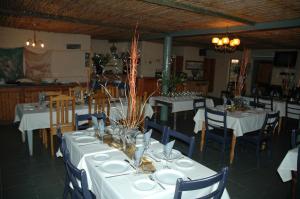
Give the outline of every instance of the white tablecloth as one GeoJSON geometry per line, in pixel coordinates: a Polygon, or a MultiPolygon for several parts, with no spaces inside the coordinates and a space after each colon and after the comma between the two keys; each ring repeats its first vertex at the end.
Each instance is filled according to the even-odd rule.
{"type": "Polygon", "coordinates": [[[284,182],[288,181],[292,179],[291,171],[297,171],[297,163],[298,153],[298,149],[297,147],[295,148],[288,151],[288,152],[282,161],[280,165],[277,170],[283,182],[284,182]]]}
{"type": "MultiPolygon", "coordinates": [[[[84,154],[78,164],[78,169],[86,169],[88,180],[90,190],[95,194],[97,198],[106,199],[114,198],[115,199],[139,199],[143,198],[160,199],[164,199],[173,198],[175,189],[175,185],[161,184],[164,186],[165,190],[161,188],[158,184],[151,190],[147,191],[140,191],[135,188],[133,183],[137,180],[142,179],[149,179],[147,174],[135,174],[135,171],[131,168],[123,173],[127,175],[115,177],[109,177],[113,175],[104,171],[101,166],[103,162],[94,161],[94,156],[100,153],[106,153],[110,158],[105,161],[114,160],[119,160],[123,161],[129,158],[122,152],[106,146],[100,146],[105,144],[94,145],[89,145],[78,147],[75,146],[76,144],[71,134],[65,134],[67,141],[67,147],[73,146],[72,151],[77,153],[84,154]],[[99,150],[98,153],[94,151],[99,150]],[[90,152],[86,151],[90,150],[90,152]]],[[[215,172],[193,160],[193,166],[189,168],[178,167],[175,160],[168,164],[168,166],[173,169],[181,172],[186,176],[195,179],[207,177],[215,174],[215,172]]],[[[209,188],[204,190],[199,190],[183,194],[183,198],[195,198],[207,192],[211,192],[213,188],[209,188]]],[[[149,152],[154,152],[162,150],[162,145],[156,141],[149,147],[149,152]]],[[[153,162],[157,170],[161,170],[165,163],[163,161],[157,162],[153,160],[153,162]]],[[[228,199],[229,197],[227,190],[225,190],[222,197],[224,199],[228,199]]],[[[184,157],[185,160],[190,158],[184,157]]],[[[74,159],[74,156],[70,157],[74,159]]],[[[179,159],[183,161],[183,158],[179,159]]]]}
{"type": "MultiPolygon", "coordinates": [[[[248,111],[242,112],[238,111],[234,112],[227,112],[227,128],[233,129],[235,136],[241,136],[246,133],[258,130],[262,128],[266,113],[264,110],[258,109],[253,109],[248,111]]],[[[205,110],[203,109],[199,109],[194,117],[195,126],[194,127],[194,132],[196,133],[202,130],[202,125],[205,120],[205,110]]]]}
{"type": "MultiPolygon", "coordinates": [[[[149,102],[153,107],[155,105],[155,101],[158,100],[171,104],[172,104],[172,113],[177,112],[192,110],[193,110],[193,100],[201,98],[202,97],[194,96],[175,97],[156,96],[152,97],[150,97],[149,102]]],[[[214,103],[212,99],[210,98],[206,98],[206,106],[209,107],[213,107],[214,105],[214,103]]]]}
{"type": "MultiPolygon", "coordinates": [[[[49,108],[46,106],[40,106],[36,103],[32,103],[28,104],[17,104],[15,111],[15,122],[20,122],[19,129],[22,133],[22,139],[25,143],[25,133],[26,131],[28,141],[29,153],[31,156],[33,153],[33,141],[32,136],[33,130],[40,129],[50,128],[50,117],[49,108]]],[[[124,113],[127,114],[127,108],[126,104],[120,105],[120,103],[111,103],[110,117],[114,115],[115,119],[123,119],[122,115],[120,114],[120,110],[123,110],[124,113]]],[[[88,114],[88,105],[76,105],[75,113],[80,114],[88,114]]],[[[152,107],[146,103],[144,116],[152,118],[153,112],[152,107]]],[[[71,113],[71,111],[69,115],[71,117],[71,113]]],[[[70,117],[69,120],[72,121],[70,117]]],[[[54,120],[55,122],[55,117],[54,120]]]]}

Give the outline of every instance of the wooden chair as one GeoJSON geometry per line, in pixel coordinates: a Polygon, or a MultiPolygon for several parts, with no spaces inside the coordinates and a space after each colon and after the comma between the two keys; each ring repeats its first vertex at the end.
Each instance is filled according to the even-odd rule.
{"type": "Polygon", "coordinates": [[[119,93],[118,88],[117,86],[108,86],[107,89],[108,93],[109,91],[110,96],[108,97],[117,98],[119,97],[119,93]]]}
{"type": "Polygon", "coordinates": [[[74,96],[75,98],[76,103],[80,103],[83,104],[84,102],[84,89],[81,87],[79,86],[75,86],[77,87],[69,88],[69,96],[74,96]]]}
{"type": "Polygon", "coordinates": [[[75,98],[69,96],[63,95],[53,97],[52,95],[50,98],[50,137],[51,151],[51,155],[54,156],[54,142],[53,138],[57,131],[56,130],[58,126],[60,127],[62,132],[72,131],[75,130],[75,98]]]}
{"type": "Polygon", "coordinates": [[[98,114],[105,113],[106,115],[106,124],[109,120],[110,112],[110,104],[109,100],[105,94],[105,93],[99,90],[99,91],[95,93],[96,94],[90,96],[88,102],[88,112],[90,115],[94,114],[98,114]]]}
{"type": "Polygon", "coordinates": [[[195,137],[193,136],[190,137],[186,135],[183,133],[173,130],[169,128],[168,128],[166,132],[166,142],[164,143],[168,143],[170,138],[171,137],[175,138],[183,142],[188,145],[188,153],[182,152],[183,154],[189,156],[187,157],[192,158],[193,150],[194,152],[195,141],[195,137]]]}
{"type": "MultiPolygon", "coordinates": [[[[53,96],[57,96],[62,94],[62,91],[47,91],[43,92],[43,93],[45,97],[44,101],[45,100],[46,101],[50,101],[50,97],[53,96]]],[[[41,132],[42,138],[42,142],[47,150],[48,147],[48,144],[47,129],[41,129],[40,134],[41,132]]]]}
{"type": "Polygon", "coordinates": [[[166,132],[168,127],[166,126],[161,125],[153,121],[152,121],[148,118],[146,118],[145,121],[144,130],[147,131],[151,129],[152,129],[152,136],[154,133],[158,133],[161,134],[161,138],[160,141],[162,144],[166,144],[166,132]]]}
{"type": "Polygon", "coordinates": [[[216,184],[218,184],[218,186],[216,190],[212,189],[210,190],[215,190],[210,193],[201,197],[196,197],[199,199],[205,199],[210,198],[219,199],[221,198],[225,188],[227,180],[228,174],[228,167],[226,167],[222,169],[222,171],[212,176],[207,177],[202,179],[193,180],[189,180],[185,181],[181,178],[177,179],[176,187],[175,190],[174,199],[181,199],[182,193],[182,192],[187,191],[191,191],[200,189],[204,189],[212,186],[216,184]]]}

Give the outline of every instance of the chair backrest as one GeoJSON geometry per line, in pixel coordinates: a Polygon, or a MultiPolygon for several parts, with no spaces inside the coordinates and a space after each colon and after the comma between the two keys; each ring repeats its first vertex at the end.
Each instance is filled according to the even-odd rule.
{"type": "Polygon", "coordinates": [[[161,139],[161,143],[165,144],[166,142],[166,132],[168,127],[163,125],[157,124],[156,122],[152,121],[148,118],[146,118],[145,121],[144,127],[145,131],[147,131],[151,129],[152,129],[156,132],[160,133],[162,135],[161,139]]]}
{"type": "Polygon", "coordinates": [[[291,147],[294,148],[300,145],[300,129],[293,129],[291,135],[291,147]]]}
{"type": "Polygon", "coordinates": [[[269,134],[273,133],[275,129],[278,124],[279,120],[279,111],[277,112],[271,112],[266,114],[265,120],[263,124],[263,126],[261,130],[264,132],[266,132],[266,130],[268,134],[269,134]]]}
{"type": "Polygon", "coordinates": [[[273,98],[271,97],[258,97],[257,99],[257,103],[259,104],[261,103],[265,105],[264,109],[270,110],[273,111],[273,98]]]}
{"type": "Polygon", "coordinates": [[[57,96],[62,95],[62,91],[47,91],[43,92],[43,93],[45,97],[45,101],[49,101],[51,96],[52,97],[53,97],[57,96]]]}
{"type": "Polygon", "coordinates": [[[117,98],[119,97],[119,91],[117,86],[113,86],[111,85],[106,87],[107,91],[107,93],[108,91],[110,96],[108,97],[117,98]]]}
{"type": "Polygon", "coordinates": [[[75,98],[76,103],[84,103],[84,89],[82,87],[78,86],[70,88],[69,89],[69,96],[74,96],[75,98]]]}
{"type": "Polygon", "coordinates": [[[217,188],[209,194],[202,196],[197,199],[206,199],[208,198],[219,199],[221,198],[225,188],[227,180],[228,174],[228,167],[225,167],[218,173],[212,176],[206,178],[195,180],[193,180],[183,181],[182,178],[177,179],[176,187],[174,197],[174,199],[180,199],[182,195],[182,192],[187,191],[191,191],[195,190],[202,189],[213,186],[217,183],[219,183],[217,188]]]}
{"type": "Polygon", "coordinates": [[[207,132],[209,132],[214,129],[222,129],[224,132],[224,139],[228,138],[227,137],[227,111],[222,112],[224,111],[215,110],[206,107],[205,110],[205,127],[207,132]]]}
{"type": "Polygon", "coordinates": [[[249,105],[255,108],[261,108],[265,109],[265,104],[264,103],[260,103],[256,101],[250,101],[249,105]]]}
{"type": "Polygon", "coordinates": [[[286,117],[296,119],[298,119],[299,121],[300,117],[300,103],[287,101],[286,104],[286,117]]]}
{"type": "Polygon", "coordinates": [[[60,95],[58,96],[51,96],[50,99],[50,127],[51,131],[56,131],[57,126],[60,126],[62,132],[71,131],[75,129],[75,98],[73,97],[68,96],[64,95],[60,95]],[[71,110],[71,114],[70,116],[70,112],[71,110]]]}
{"type": "Polygon", "coordinates": [[[88,105],[89,114],[97,113],[98,114],[104,112],[105,112],[108,117],[109,117],[110,105],[110,103],[106,96],[104,92],[99,91],[89,97],[89,101],[88,105]]]}
{"type": "Polygon", "coordinates": [[[88,114],[82,114],[80,115],[76,114],[75,117],[75,122],[76,130],[83,130],[89,127],[90,126],[90,122],[92,118],[92,116],[98,117],[96,118],[99,119],[103,119],[103,121],[106,121],[106,116],[104,112],[100,113],[88,114]],[[88,122],[88,125],[85,127],[81,127],[79,123],[81,122],[88,122]]]}
{"type": "Polygon", "coordinates": [[[206,98],[197,98],[199,99],[194,99],[193,102],[193,108],[195,114],[198,110],[198,109],[202,108],[201,109],[206,107],[206,98]]]}
{"type": "Polygon", "coordinates": [[[194,136],[190,137],[180,132],[173,130],[169,128],[168,128],[166,132],[166,143],[169,142],[170,137],[173,137],[184,142],[189,146],[188,151],[188,153],[183,153],[186,155],[191,158],[194,150],[195,141],[195,137],[194,136]]]}
{"type": "Polygon", "coordinates": [[[66,161],[66,167],[68,176],[71,182],[73,187],[72,194],[72,198],[79,198],[88,199],[92,199],[92,195],[90,191],[88,189],[88,185],[86,173],[84,169],[79,170],[77,167],[72,164],[69,158],[67,158],[66,161]]]}

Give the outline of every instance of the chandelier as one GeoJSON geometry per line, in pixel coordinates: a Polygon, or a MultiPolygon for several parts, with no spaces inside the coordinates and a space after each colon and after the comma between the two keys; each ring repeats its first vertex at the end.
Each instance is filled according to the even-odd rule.
{"type": "Polygon", "coordinates": [[[33,39],[28,39],[25,44],[27,45],[25,46],[38,47],[36,46],[43,48],[45,47],[45,43],[44,45],[43,41],[39,40],[36,39],[36,33],[34,29],[34,32],[33,39]]]}
{"type": "Polygon", "coordinates": [[[231,39],[227,36],[225,36],[221,38],[215,37],[212,38],[212,43],[214,44],[215,48],[215,50],[222,52],[234,52],[236,49],[240,44],[240,40],[239,38],[235,38],[231,39]]]}

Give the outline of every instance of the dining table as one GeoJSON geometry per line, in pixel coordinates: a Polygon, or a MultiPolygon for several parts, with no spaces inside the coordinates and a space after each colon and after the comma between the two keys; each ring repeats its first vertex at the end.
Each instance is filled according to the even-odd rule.
{"type": "Polygon", "coordinates": [[[297,171],[297,166],[298,152],[299,148],[297,147],[294,148],[289,150],[280,164],[277,170],[277,171],[281,178],[283,182],[286,182],[291,180],[292,178],[292,172],[290,171],[297,171]]]}
{"type": "MultiPolygon", "coordinates": [[[[256,131],[262,128],[266,115],[267,111],[263,109],[259,108],[250,108],[244,111],[227,111],[227,128],[233,130],[233,134],[231,143],[230,154],[230,164],[232,164],[234,159],[234,154],[236,141],[237,137],[242,136],[247,133],[250,132],[256,131]]],[[[202,131],[201,135],[200,150],[201,151],[203,150],[204,140],[206,131],[205,124],[205,109],[199,109],[193,119],[195,123],[194,129],[194,133],[199,133],[197,132],[202,131]]],[[[221,111],[225,111],[226,107],[225,108],[222,104],[221,106],[217,106],[213,108],[213,109],[221,111]]]]}
{"type": "MultiPolygon", "coordinates": [[[[19,126],[18,128],[22,134],[22,140],[24,143],[27,136],[29,153],[31,157],[33,154],[33,132],[34,130],[50,128],[50,119],[49,102],[46,102],[42,104],[36,103],[27,103],[17,104],[15,108],[15,115],[14,122],[19,122],[19,126]]],[[[127,112],[127,102],[123,101],[122,103],[115,101],[110,104],[110,117],[114,117],[114,119],[123,119],[122,117],[126,116],[127,112]],[[121,114],[121,110],[124,114],[121,114]]],[[[77,104],[75,108],[75,113],[80,115],[81,114],[88,114],[88,104],[77,104]]],[[[150,104],[146,103],[144,111],[144,117],[148,117],[151,118],[153,114],[153,110],[150,104]]],[[[70,109],[69,120],[71,121],[72,114],[70,109]]]]}
{"type": "MultiPolygon", "coordinates": [[[[193,103],[194,99],[199,99],[204,98],[201,96],[193,95],[190,95],[186,96],[176,96],[172,97],[166,96],[154,96],[149,98],[149,104],[150,104],[155,107],[159,106],[164,105],[170,109],[171,113],[175,114],[174,115],[173,120],[173,127],[175,131],[176,129],[177,117],[177,113],[180,112],[188,111],[193,110],[193,103]]],[[[213,99],[210,98],[206,98],[206,106],[209,107],[214,107],[214,103],[213,99]]]]}
{"type": "MultiPolygon", "coordinates": [[[[79,169],[83,169],[86,171],[89,190],[98,198],[105,199],[141,199],[145,198],[150,199],[170,199],[174,197],[177,178],[182,178],[185,180],[191,180],[203,178],[216,174],[216,172],[205,166],[185,156],[179,151],[172,149],[171,158],[167,161],[162,157],[163,144],[151,138],[150,146],[144,153],[144,158],[151,162],[155,169],[151,172],[145,172],[141,169],[137,169],[134,165],[134,161],[127,156],[123,151],[97,139],[94,135],[92,131],[86,130],[64,133],[64,137],[66,140],[67,147],[70,152],[70,158],[72,163],[79,169]]],[[[209,193],[216,189],[217,183],[214,186],[206,188],[183,193],[183,198],[196,198],[209,193]]],[[[136,139],[136,147],[143,146],[142,136],[136,139]]],[[[226,199],[230,198],[226,187],[221,198],[226,199]]]]}

